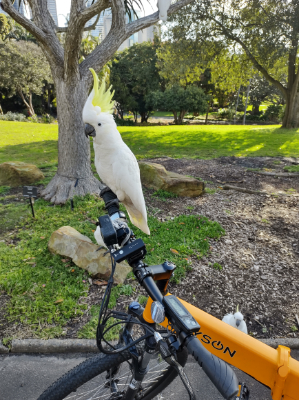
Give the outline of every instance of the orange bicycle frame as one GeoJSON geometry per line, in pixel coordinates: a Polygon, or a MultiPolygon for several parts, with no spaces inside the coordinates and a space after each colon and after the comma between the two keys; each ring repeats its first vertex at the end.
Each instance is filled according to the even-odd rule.
{"type": "MultiPolygon", "coordinates": [[[[299,400],[299,362],[290,357],[290,348],[279,346],[276,350],[258,340],[236,329],[181,299],[180,300],[183,304],[198,322],[201,328],[197,336],[207,350],[226,362],[236,367],[270,388],[273,400],[299,400]]],[[[151,309],[152,299],[149,298],[143,314],[144,320],[152,324],[151,309]]],[[[167,319],[161,325],[167,328],[168,324],[167,319]]]]}

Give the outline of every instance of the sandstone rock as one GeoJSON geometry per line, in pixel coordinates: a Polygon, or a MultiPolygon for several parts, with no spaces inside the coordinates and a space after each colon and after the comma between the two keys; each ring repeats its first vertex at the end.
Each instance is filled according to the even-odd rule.
{"type": "Polygon", "coordinates": [[[40,180],[44,179],[43,173],[34,165],[16,161],[17,162],[6,162],[0,165],[0,185],[17,186],[31,184],[40,180]]]}
{"type": "Polygon", "coordinates": [[[154,163],[144,162],[139,162],[142,183],[144,186],[158,190],[160,189],[177,194],[179,196],[192,197],[196,197],[203,194],[204,188],[204,183],[194,178],[168,171],[162,165],[154,163]]]}
{"type": "MultiPolygon", "coordinates": [[[[76,265],[88,271],[94,277],[108,279],[111,273],[111,264],[110,255],[103,256],[106,250],[104,249],[96,251],[99,246],[92,243],[92,241],[87,237],[81,234],[75,229],[69,226],[64,226],[52,233],[48,245],[50,252],[71,258],[76,265]]],[[[131,269],[125,261],[116,265],[116,270],[114,276],[114,283],[123,283],[131,269]]]]}

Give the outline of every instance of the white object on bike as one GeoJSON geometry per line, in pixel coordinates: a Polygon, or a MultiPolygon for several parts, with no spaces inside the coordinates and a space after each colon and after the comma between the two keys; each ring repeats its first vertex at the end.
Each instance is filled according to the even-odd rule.
{"type": "Polygon", "coordinates": [[[93,69],[90,69],[94,78],[94,86],[84,106],[83,113],[83,121],[92,126],[95,130],[95,135],[93,135],[93,143],[95,154],[95,164],[97,172],[102,180],[116,195],[119,201],[123,203],[126,208],[132,223],[146,234],[150,234],[147,222],[147,214],[141,184],[139,167],[136,158],[132,152],[122,139],[112,115],[113,104],[112,99],[113,95],[108,88],[107,92],[104,80],[99,88],[99,81],[97,75],[93,69]]]}
{"type": "Polygon", "coordinates": [[[157,3],[157,4],[159,11],[159,18],[163,21],[167,21],[167,12],[171,4],[171,0],[158,0],[157,3]]]}
{"type": "Polygon", "coordinates": [[[107,248],[106,244],[104,242],[101,234],[101,230],[99,226],[97,226],[95,233],[94,231],[94,236],[96,240],[98,245],[107,248]]]}
{"type": "Polygon", "coordinates": [[[247,326],[244,320],[244,318],[241,312],[238,311],[238,308],[237,311],[235,314],[228,314],[223,317],[222,321],[245,333],[248,334],[247,326]]]}

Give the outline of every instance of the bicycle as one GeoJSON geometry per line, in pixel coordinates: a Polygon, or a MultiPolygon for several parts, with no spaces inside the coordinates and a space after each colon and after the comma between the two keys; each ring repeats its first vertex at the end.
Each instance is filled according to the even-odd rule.
{"type": "Polygon", "coordinates": [[[276,350],[230,326],[186,302],[168,293],[167,289],[168,283],[175,269],[175,265],[168,262],[159,265],[147,266],[143,261],[147,251],[142,239],[137,239],[127,225],[125,214],[120,211],[116,195],[107,187],[101,192],[108,214],[99,218],[99,223],[103,239],[110,253],[112,265],[112,272],[102,301],[97,332],[97,343],[100,353],[78,365],[55,382],[40,396],[38,400],[86,399],[133,400],[150,400],[163,391],[178,375],[181,379],[191,400],[196,399],[191,385],[183,369],[187,361],[188,354],[192,355],[224,398],[230,400],[249,400],[249,391],[244,383],[239,383],[234,372],[229,364],[238,368],[270,388],[273,400],[299,400],[299,363],[290,357],[290,349],[280,345],[276,350]],[[144,309],[138,302],[131,302],[127,313],[118,311],[107,311],[116,263],[127,260],[136,278],[150,296],[144,309]],[[108,333],[115,329],[119,332],[119,339],[117,344],[106,341],[108,333]]]}

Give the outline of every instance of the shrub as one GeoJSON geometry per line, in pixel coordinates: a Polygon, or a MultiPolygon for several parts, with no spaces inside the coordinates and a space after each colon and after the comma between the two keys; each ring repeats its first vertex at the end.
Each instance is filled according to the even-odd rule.
{"type": "Polygon", "coordinates": [[[118,117],[119,116],[115,114],[114,117],[115,123],[116,121],[117,126],[134,126],[135,124],[133,120],[129,119],[122,119],[118,117]]]}
{"type": "Polygon", "coordinates": [[[7,114],[0,115],[0,120],[9,121],[29,122],[24,114],[18,113],[14,113],[9,111],[9,112],[5,113],[7,114]]]}
{"type": "Polygon", "coordinates": [[[53,123],[54,119],[50,114],[43,114],[41,118],[41,122],[43,123],[47,123],[49,124],[53,123]]]}
{"type": "Polygon", "coordinates": [[[29,121],[33,123],[39,123],[39,122],[38,118],[36,114],[33,115],[29,117],[28,118],[29,121]]]}
{"type": "Polygon", "coordinates": [[[234,118],[235,110],[234,110],[231,108],[226,108],[228,109],[222,108],[224,109],[219,109],[216,116],[217,119],[228,119],[230,120],[234,118]]]}
{"type": "Polygon", "coordinates": [[[263,116],[263,119],[267,121],[278,122],[279,122],[282,120],[283,112],[283,107],[280,105],[275,105],[273,104],[268,107],[263,116]]]}

